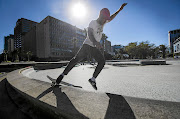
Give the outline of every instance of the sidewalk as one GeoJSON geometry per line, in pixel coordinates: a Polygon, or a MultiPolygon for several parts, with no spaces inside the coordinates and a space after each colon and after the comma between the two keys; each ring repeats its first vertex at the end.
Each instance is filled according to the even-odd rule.
{"type": "Polygon", "coordinates": [[[138,119],[162,119],[166,118],[171,119],[178,119],[180,116],[180,103],[176,102],[161,101],[144,99],[129,97],[125,96],[106,93],[94,92],[89,92],[82,89],[65,86],[51,88],[49,83],[32,79],[25,77],[19,72],[21,70],[17,70],[12,72],[7,75],[7,79],[10,85],[8,87],[15,86],[15,92],[10,94],[11,97],[22,110],[30,110],[25,112],[28,115],[33,115],[33,114],[37,117],[41,116],[40,114],[44,114],[53,116],[54,115],[58,115],[65,118],[83,118],[100,119],[98,118],[105,119],[122,119],[126,118],[131,119],[137,118],[138,119]],[[19,98],[22,100],[20,97],[24,97],[28,103],[26,104],[20,103],[19,98]],[[28,109],[24,107],[28,104],[31,105],[28,109]],[[37,109],[41,113],[37,114],[37,109]],[[17,97],[19,93],[21,96],[17,97]]]}

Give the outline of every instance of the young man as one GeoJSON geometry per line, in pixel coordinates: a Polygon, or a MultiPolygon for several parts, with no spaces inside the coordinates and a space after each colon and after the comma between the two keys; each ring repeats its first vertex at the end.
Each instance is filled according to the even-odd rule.
{"type": "Polygon", "coordinates": [[[98,64],[93,74],[92,78],[89,79],[89,81],[93,88],[97,90],[96,84],[96,80],[95,80],[103,68],[105,64],[105,60],[104,57],[100,51],[101,48],[102,50],[102,47],[100,43],[101,37],[102,37],[103,27],[105,23],[109,22],[114,19],[117,14],[123,9],[123,7],[127,5],[127,3],[124,3],[114,14],[110,16],[110,13],[108,9],[107,8],[103,8],[100,12],[99,16],[97,20],[92,20],[89,25],[87,32],[87,36],[83,44],[83,45],[76,55],[72,58],[67,66],[63,72],[57,79],[58,80],[53,80],[54,83],[59,84],[65,75],[67,75],[72,68],[79,62],[83,60],[89,53],[98,63],[98,64]]]}

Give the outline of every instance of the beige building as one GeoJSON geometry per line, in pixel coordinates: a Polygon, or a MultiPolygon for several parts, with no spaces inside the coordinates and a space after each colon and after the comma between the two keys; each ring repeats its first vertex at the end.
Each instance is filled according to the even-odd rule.
{"type": "Polygon", "coordinates": [[[25,41],[24,46],[26,47],[25,50],[26,51],[32,51],[35,56],[40,60],[63,60],[72,58],[73,54],[81,47],[85,39],[85,31],[60,20],[57,19],[50,16],[48,16],[44,19],[38,24],[29,32],[25,35],[24,40],[25,41]]]}

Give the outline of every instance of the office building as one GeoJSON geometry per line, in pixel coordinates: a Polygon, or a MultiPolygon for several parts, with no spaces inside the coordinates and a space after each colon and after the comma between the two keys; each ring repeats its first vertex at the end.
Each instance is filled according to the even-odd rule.
{"type": "Polygon", "coordinates": [[[9,36],[4,37],[4,50],[9,52],[9,53],[14,51],[14,35],[10,34],[9,36]]]}
{"type": "Polygon", "coordinates": [[[170,50],[170,51],[168,52],[173,53],[173,43],[176,39],[180,37],[180,29],[175,30],[169,31],[168,36],[168,38],[170,50]]]}
{"type": "Polygon", "coordinates": [[[26,53],[30,51],[31,52],[33,56],[37,56],[37,55],[36,51],[37,53],[36,48],[37,50],[36,41],[36,26],[32,27],[34,28],[30,28],[32,29],[24,35],[23,34],[22,39],[24,39],[23,48],[24,53],[26,53]]]}
{"type": "Polygon", "coordinates": [[[21,48],[22,51],[24,49],[23,45],[24,47],[24,41],[22,37],[28,32],[30,31],[30,29],[34,27],[34,26],[38,23],[24,18],[20,18],[22,19],[18,19],[16,23],[16,25],[14,29],[14,47],[17,48],[21,48]]]}
{"type": "Polygon", "coordinates": [[[54,60],[58,61],[59,60],[68,60],[72,58],[72,57],[82,45],[86,37],[85,31],[76,27],[77,26],[72,26],[72,25],[57,19],[50,16],[48,16],[44,19],[29,31],[23,38],[25,39],[24,46],[25,46],[24,51],[26,52],[31,51],[35,57],[42,61],[45,60],[53,61],[54,60]]]}

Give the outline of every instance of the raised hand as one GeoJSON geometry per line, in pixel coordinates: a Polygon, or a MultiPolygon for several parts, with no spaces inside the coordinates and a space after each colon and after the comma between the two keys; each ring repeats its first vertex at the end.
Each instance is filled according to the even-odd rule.
{"type": "Polygon", "coordinates": [[[120,8],[121,11],[124,7],[125,5],[126,7],[127,3],[123,3],[120,8]]]}

